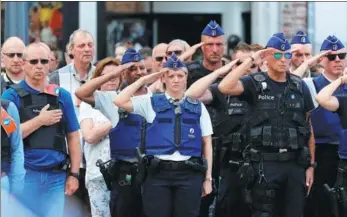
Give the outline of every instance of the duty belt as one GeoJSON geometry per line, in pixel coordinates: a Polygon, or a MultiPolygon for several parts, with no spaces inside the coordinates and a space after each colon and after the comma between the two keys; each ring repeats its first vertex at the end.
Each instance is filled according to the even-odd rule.
{"type": "Polygon", "coordinates": [[[174,170],[184,170],[188,169],[197,170],[202,172],[206,171],[206,169],[204,165],[200,162],[201,160],[197,158],[193,158],[195,159],[191,159],[184,161],[168,161],[160,160],[158,167],[159,169],[174,170]]]}
{"type": "Polygon", "coordinates": [[[297,153],[295,152],[290,152],[286,151],[274,153],[266,153],[251,149],[250,152],[250,160],[253,161],[262,161],[260,160],[267,161],[288,161],[293,160],[297,158],[297,153]]]}

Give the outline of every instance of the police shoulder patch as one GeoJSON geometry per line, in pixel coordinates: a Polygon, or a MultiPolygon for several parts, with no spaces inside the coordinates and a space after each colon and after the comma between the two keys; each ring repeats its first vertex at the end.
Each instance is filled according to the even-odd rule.
{"type": "Polygon", "coordinates": [[[199,100],[191,98],[192,97],[186,97],[186,99],[189,103],[194,104],[198,104],[199,102],[199,100]]]}
{"type": "Polygon", "coordinates": [[[266,79],[265,75],[261,72],[257,72],[259,73],[256,73],[252,75],[251,75],[255,81],[260,82],[262,82],[266,80],[266,79]]]}

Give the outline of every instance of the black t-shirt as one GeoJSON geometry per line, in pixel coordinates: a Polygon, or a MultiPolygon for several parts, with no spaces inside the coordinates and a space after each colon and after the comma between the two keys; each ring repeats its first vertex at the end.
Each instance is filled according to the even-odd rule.
{"type": "Polygon", "coordinates": [[[341,96],[336,96],[339,102],[339,107],[337,111],[336,111],[340,118],[340,121],[343,129],[347,129],[347,95],[339,95],[341,96]]]}
{"type": "Polygon", "coordinates": [[[187,88],[188,88],[195,82],[201,78],[211,73],[212,71],[205,68],[203,65],[201,60],[197,61],[194,61],[187,64],[188,73],[187,84],[187,88]]]}
{"type": "MultiPolygon", "coordinates": [[[[251,76],[247,75],[248,76],[244,76],[240,79],[242,83],[244,88],[244,92],[240,95],[241,98],[251,104],[254,104],[254,100],[257,96],[255,83],[254,82],[251,76]]],[[[304,112],[307,113],[314,109],[314,105],[312,99],[310,91],[305,82],[301,81],[303,90],[304,100],[304,112]]],[[[284,93],[288,81],[284,82],[279,82],[275,81],[270,78],[266,80],[267,86],[268,84],[270,88],[276,92],[280,93],[284,93]]]]}

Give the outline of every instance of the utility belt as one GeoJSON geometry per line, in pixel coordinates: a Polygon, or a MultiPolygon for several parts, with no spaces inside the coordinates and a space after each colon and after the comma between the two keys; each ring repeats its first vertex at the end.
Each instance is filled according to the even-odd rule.
{"type": "Polygon", "coordinates": [[[207,162],[201,158],[199,157],[193,157],[188,160],[182,161],[175,161],[161,160],[155,157],[150,160],[148,167],[148,169],[153,170],[159,169],[159,170],[163,169],[164,170],[192,170],[198,172],[205,173],[207,169],[207,162]]]}
{"type": "Polygon", "coordinates": [[[130,185],[134,186],[135,182],[134,182],[136,177],[138,166],[138,164],[120,160],[116,160],[115,162],[113,159],[109,165],[110,168],[108,170],[111,174],[111,181],[113,182],[117,182],[121,186],[125,186],[130,185]]]}
{"type": "Polygon", "coordinates": [[[253,161],[259,162],[262,161],[281,161],[279,162],[287,161],[291,161],[296,159],[298,155],[298,152],[293,150],[288,151],[288,149],[280,149],[276,152],[266,152],[258,150],[252,149],[250,149],[249,154],[250,160],[253,161]]]}

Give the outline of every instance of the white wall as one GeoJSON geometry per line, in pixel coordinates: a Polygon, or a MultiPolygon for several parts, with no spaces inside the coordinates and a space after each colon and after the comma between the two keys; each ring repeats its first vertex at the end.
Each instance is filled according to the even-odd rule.
{"type": "MultiPolygon", "coordinates": [[[[94,62],[96,61],[97,55],[97,2],[79,2],[79,28],[90,32],[94,38],[95,49],[94,62]]],[[[104,24],[99,24],[102,25],[106,25],[104,24]]]]}
{"type": "Polygon", "coordinates": [[[347,2],[315,2],[314,9],[315,7],[314,16],[315,21],[314,26],[315,28],[314,33],[314,37],[313,41],[314,45],[314,51],[318,52],[322,43],[327,36],[334,34],[346,45],[347,41],[347,2]]]}

